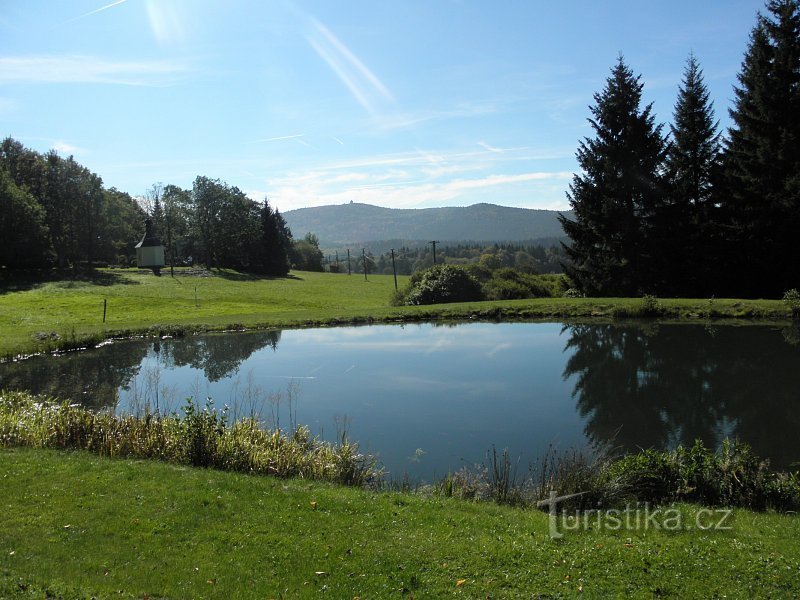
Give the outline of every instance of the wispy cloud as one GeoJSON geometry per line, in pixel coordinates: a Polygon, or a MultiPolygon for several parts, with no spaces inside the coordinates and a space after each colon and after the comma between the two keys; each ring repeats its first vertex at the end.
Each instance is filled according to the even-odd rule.
{"type": "Polygon", "coordinates": [[[565,209],[564,191],[573,173],[567,172],[547,172],[543,171],[512,174],[491,174],[469,178],[445,179],[411,179],[399,178],[392,181],[385,175],[367,173],[331,176],[318,173],[304,177],[269,180],[270,196],[285,210],[304,206],[345,203],[349,200],[386,206],[403,207],[435,206],[455,202],[500,201],[510,196],[512,190],[521,191],[527,200],[523,205],[544,208],[565,209]],[[477,198],[471,195],[477,192],[477,198]]]}
{"type": "Polygon", "coordinates": [[[186,41],[187,25],[187,15],[183,15],[179,12],[177,3],[163,0],[146,0],[145,4],[151,31],[157,42],[164,45],[172,43],[182,43],[186,41]]]}
{"type": "Polygon", "coordinates": [[[271,142],[294,139],[303,138],[305,134],[294,134],[292,135],[288,135],[266,138],[262,139],[254,140],[248,143],[260,143],[271,142]]]}
{"type": "Polygon", "coordinates": [[[116,6],[122,4],[128,0],[115,0],[117,1],[108,4],[96,9],[70,19],[61,24],[67,24],[104,11],[116,6]]]}
{"type": "Polygon", "coordinates": [[[0,57],[0,84],[27,83],[49,84],[56,83],[97,83],[136,86],[157,86],[172,84],[179,75],[189,70],[186,65],[173,61],[110,61],[88,56],[71,55],[67,56],[38,56],[0,57]]]}
{"type": "Polygon", "coordinates": [[[361,59],[326,27],[320,22],[313,20],[314,33],[306,38],[308,43],[347,88],[355,100],[372,116],[377,116],[376,105],[380,100],[394,102],[393,96],[389,90],[383,83],[365,64],[361,59]]]}
{"type": "Polygon", "coordinates": [[[477,144],[486,150],[493,153],[500,153],[504,152],[504,149],[491,146],[484,141],[481,141],[477,144]]]}

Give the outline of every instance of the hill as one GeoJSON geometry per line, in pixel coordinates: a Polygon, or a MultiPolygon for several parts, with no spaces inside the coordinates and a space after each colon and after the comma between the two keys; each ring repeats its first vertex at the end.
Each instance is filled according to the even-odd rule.
{"type": "Polygon", "coordinates": [[[543,238],[562,238],[564,234],[557,218],[560,213],[556,211],[515,208],[483,203],[465,207],[452,207],[417,209],[393,209],[358,203],[350,203],[292,210],[283,214],[295,237],[301,237],[308,232],[313,232],[319,237],[322,247],[395,239],[414,240],[510,242],[543,238]]]}

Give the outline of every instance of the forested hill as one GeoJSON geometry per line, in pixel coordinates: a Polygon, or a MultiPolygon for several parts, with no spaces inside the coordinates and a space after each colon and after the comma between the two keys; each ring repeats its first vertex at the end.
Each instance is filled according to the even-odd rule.
{"type": "Polygon", "coordinates": [[[416,209],[393,209],[359,203],[351,203],[291,210],[282,214],[296,238],[308,232],[315,232],[323,246],[393,239],[452,241],[469,240],[492,241],[498,242],[528,240],[543,238],[562,238],[564,234],[557,218],[559,211],[513,208],[484,203],[466,207],[455,207],[416,209]]]}

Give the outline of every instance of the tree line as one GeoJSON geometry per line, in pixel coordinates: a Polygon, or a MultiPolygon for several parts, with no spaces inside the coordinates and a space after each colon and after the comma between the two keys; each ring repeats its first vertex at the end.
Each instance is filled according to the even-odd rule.
{"type": "MultiPolygon", "coordinates": [[[[490,244],[463,242],[437,246],[436,258],[437,264],[463,265],[479,265],[493,271],[502,268],[512,268],[527,274],[547,274],[563,272],[562,262],[566,260],[565,253],[559,245],[512,243],[507,242],[490,244]]],[[[380,253],[377,258],[367,252],[369,271],[381,274],[392,274],[395,267],[398,275],[409,275],[433,266],[433,249],[430,245],[413,247],[402,246],[395,250],[394,266],[390,252],[380,253]]]]}
{"type": "Polygon", "coordinates": [[[0,266],[9,269],[71,268],[75,269],[106,265],[131,266],[134,262],[134,246],[143,235],[145,217],[150,217],[164,246],[168,265],[201,263],[210,268],[227,268],[278,276],[287,274],[291,266],[304,270],[322,270],[322,256],[316,236],[309,234],[296,241],[282,214],[267,201],[255,202],[238,188],[219,180],[198,176],[189,190],[173,185],[155,184],[141,200],[113,188],[105,189],[100,177],[75,161],[73,157],[63,158],[54,149],[43,155],[26,147],[19,141],[7,137],[0,145],[0,243],[0,266]]]}
{"type": "Polygon", "coordinates": [[[776,297],[800,284],[800,246],[795,239],[800,226],[800,3],[796,0],[769,0],[764,14],[758,14],[741,67],[730,113],[732,124],[724,138],[721,133],[697,57],[689,55],[668,132],[656,121],[652,105],[641,106],[643,85],[620,55],[603,90],[595,95],[589,121],[594,134],[580,142],[576,155],[581,171],[574,176],[568,194],[575,218],[560,217],[568,238],[566,272],[583,293],[601,296],[627,295],[776,297]]]}

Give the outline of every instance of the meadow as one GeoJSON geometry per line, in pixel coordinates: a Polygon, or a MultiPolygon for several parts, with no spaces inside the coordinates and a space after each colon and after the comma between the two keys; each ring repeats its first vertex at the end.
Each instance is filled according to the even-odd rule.
{"type": "MultiPolygon", "coordinates": [[[[351,275],[294,271],[286,278],[256,277],[228,270],[192,275],[184,269],[177,269],[175,277],[130,269],[105,269],[86,276],[54,275],[48,281],[0,280],[0,357],[92,345],[109,337],[126,337],[134,335],[181,335],[197,331],[254,328],[273,328],[389,321],[444,319],[545,319],[655,317],[666,319],[752,319],[788,321],[792,312],[779,300],[699,299],[661,299],[648,303],[639,298],[551,298],[396,307],[390,305],[395,286],[391,275],[351,275]]],[[[397,283],[402,287],[409,278],[400,276],[397,283]]]]}
{"type": "MultiPolygon", "coordinates": [[[[194,598],[397,597],[608,597],[795,597],[800,595],[800,522],[795,515],[734,509],[726,529],[700,529],[713,512],[693,503],[663,504],[683,525],[677,529],[637,524],[611,527],[588,516],[560,539],[551,539],[549,514],[535,508],[460,498],[443,484],[410,492],[368,488],[308,479],[304,473],[288,471],[281,477],[241,473],[153,460],[100,456],[83,451],[17,447],[8,440],[0,451],[0,505],[4,510],[4,527],[0,528],[0,598],[194,598]]],[[[206,330],[337,325],[350,323],[442,319],[593,319],[597,321],[647,317],[665,321],[788,322],[793,315],[784,302],[776,300],[614,298],[545,298],[418,307],[392,307],[393,277],[294,272],[287,278],[256,278],[227,270],[204,276],[182,272],[174,278],[131,270],[102,270],[89,277],[54,277],[45,282],[0,282],[0,357],[90,345],[108,337],[142,335],[183,335],[206,330]]]]}
{"type": "Polygon", "coordinates": [[[648,526],[613,528],[593,523],[551,540],[547,512],[448,498],[437,494],[376,492],[324,483],[239,474],[146,461],[100,458],[87,453],[5,448],[0,451],[0,503],[4,511],[4,527],[0,528],[0,598],[301,598],[326,596],[334,598],[507,598],[610,597],[737,598],[796,597],[800,592],[800,521],[794,516],[734,510],[725,530],[698,530],[697,524],[713,524],[710,512],[698,522],[698,506],[683,504],[670,507],[686,526],[678,530],[666,530],[660,517],[648,526]]]}

